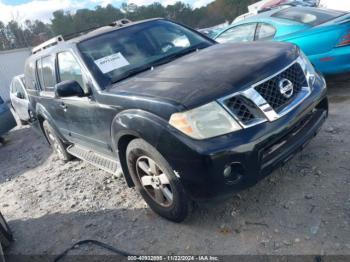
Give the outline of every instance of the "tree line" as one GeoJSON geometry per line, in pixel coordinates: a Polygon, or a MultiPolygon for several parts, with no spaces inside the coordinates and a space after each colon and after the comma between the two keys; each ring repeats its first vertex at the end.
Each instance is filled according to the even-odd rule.
{"type": "Polygon", "coordinates": [[[61,10],[55,11],[50,23],[44,23],[38,20],[33,21],[27,20],[23,23],[15,21],[11,21],[5,24],[0,21],[0,50],[4,50],[35,46],[48,39],[56,35],[68,35],[108,24],[119,19],[126,18],[134,21],[157,17],[162,17],[171,19],[188,25],[195,28],[201,28],[210,27],[227,21],[231,21],[240,14],[247,12],[247,6],[258,0],[217,0],[203,7],[194,9],[189,5],[182,2],[178,2],[172,5],[164,6],[156,2],[147,6],[141,6],[122,4],[120,8],[109,5],[105,7],[97,6],[94,10],[86,9],[80,9],[73,13],[61,10]]]}

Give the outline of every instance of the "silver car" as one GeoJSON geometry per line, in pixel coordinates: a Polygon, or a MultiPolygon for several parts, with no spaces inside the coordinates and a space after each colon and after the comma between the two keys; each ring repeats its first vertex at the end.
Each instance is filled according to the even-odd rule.
{"type": "Polygon", "coordinates": [[[11,83],[10,90],[10,97],[12,106],[14,110],[18,116],[22,124],[26,124],[30,118],[29,109],[29,103],[28,96],[27,92],[25,88],[24,75],[19,75],[14,77],[11,83]]]}

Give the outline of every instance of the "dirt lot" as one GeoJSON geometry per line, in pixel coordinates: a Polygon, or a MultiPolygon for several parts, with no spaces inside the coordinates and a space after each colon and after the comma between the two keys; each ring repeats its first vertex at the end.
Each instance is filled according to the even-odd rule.
{"type": "MultiPolygon", "coordinates": [[[[350,95],[350,82],[333,82],[330,91],[330,117],[318,136],[284,168],[277,171],[254,187],[224,200],[199,205],[194,211],[193,215],[182,224],[175,224],[162,219],[149,210],[143,201],[133,189],[128,189],[122,179],[110,175],[78,160],[65,164],[60,163],[51,152],[43,138],[27,127],[17,128],[7,136],[8,144],[0,148],[0,209],[14,230],[15,242],[8,253],[13,254],[58,254],[77,240],[89,238],[100,240],[116,247],[139,254],[327,254],[350,255],[350,95]]],[[[100,250],[87,245],[72,252],[81,254],[104,253],[100,250]]]]}

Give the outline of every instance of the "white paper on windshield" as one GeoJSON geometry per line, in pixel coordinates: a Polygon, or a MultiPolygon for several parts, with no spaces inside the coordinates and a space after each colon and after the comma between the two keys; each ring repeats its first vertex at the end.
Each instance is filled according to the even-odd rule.
{"type": "Polygon", "coordinates": [[[108,73],[112,71],[128,65],[129,65],[129,63],[123,55],[119,52],[114,54],[113,54],[99,59],[94,61],[95,63],[99,68],[102,72],[104,74],[108,73]]]}

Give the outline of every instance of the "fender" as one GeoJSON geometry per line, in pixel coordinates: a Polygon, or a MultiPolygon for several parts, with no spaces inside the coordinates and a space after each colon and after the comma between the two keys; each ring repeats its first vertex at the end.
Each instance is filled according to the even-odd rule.
{"type": "Polygon", "coordinates": [[[160,135],[168,124],[165,120],[156,115],[146,111],[133,109],[123,111],[115,116],[113,120],[111,128],[113,150],[114,149],[117,153],[119,140],[124,136],[129,135],[136,137],[141,138],[145,140],[157,149],[160,135]]]}
{"type": "Polygon", "coordinates": [[[112,145],[113,151],[117,153],[123,171],[124,177],[129,187],[133,187],[134,185],[127,168],[125,152],[128,143],[134,138],[142,138],[156,148],[158,148],[158,142],[163,130],[165,129],[168,124],[165,120],[149,112],[142,110],[131,109],[123,111],[115,116],[112,123],[111,128],[111,135],[112,145]]]}

